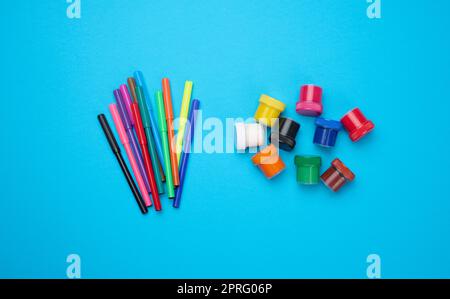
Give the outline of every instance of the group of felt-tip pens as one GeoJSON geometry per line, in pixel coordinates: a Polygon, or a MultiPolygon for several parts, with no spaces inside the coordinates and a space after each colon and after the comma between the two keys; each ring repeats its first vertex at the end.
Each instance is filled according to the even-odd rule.
{"type": "Polygon", "coordinates": [[[179,121],[179,127],[176,137],[174,129],[174,116],[169,78],[162,78],[162,90],[157,90],[153,98],[157,108],[155,118],[152,100],[150,95],[142,72],[136,71],[133,77],[128,78],[127,82],[114,91],[115,102],[108,106],[119,137],[128,158],[134,177],[132,176],[122,155],[120,148],[104,114],[99,114],[98,119],[113,152],[116,157],[139,207],[143,214],[148,213],[148,207],[154,206],[156,211],[162,211],[160,195],[166,192],[169,199],[173,199],[173,207],[179,208],[181,199],[191,145],[195,127],[195,123],[200,103],[197,99],[191,100],[193,84],[191,80],[185,82],[179,121]],[[166,190],[164,190],[164,181],[166,185],[166,190]]]}
{"type": "MultiPolygon", "coordinates": [[[[300,124],[292,119],[279,116],[287,108],[283,102],[263,94],[260,98],[258,107],[255,113],[253,123],[245,123],[241,122],[236,124],[236,145],[238,150],[243,151],[248,148],[261,146],[265,144],[265,128],[272,128],[269,140],[271,144],[264,148],[252,157],[252,161],[269,180],[280,174],[286,167],[279,155],[279,149],[286,151],[292,151],[296,145],[296,136],[300,129],[300,124]]],[[[354,108],[343,116],[340,121],[327,119],[319,117],[323,112],[322,95],[322,88],[316,85],[309,84],[301,86],[299,99],[296,104],[296,112],[301,115],[311,117],[316,117],[315,122],[316,128],[314,134],[313,143],[319,146],[329,148],[334,148],[339,131],[344,127],[348,133],[350,139],[355,143],[374,129],[374,123],[367,119],[359,108],[354,108]]],[[[332,161],[330,168],[320,175],[322,160],[320,156],[312,155],[298,155],[293,159],[297,170],[296,180],[301,185],[317,185],[320,179],[327,187],[336,192],[348,181],[353,181],[355,176],[349,168],[337,158],[332,161]]]]}

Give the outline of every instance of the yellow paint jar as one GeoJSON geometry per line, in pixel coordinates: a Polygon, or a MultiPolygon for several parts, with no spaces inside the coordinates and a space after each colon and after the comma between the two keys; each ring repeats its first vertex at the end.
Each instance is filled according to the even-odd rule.
{"type": "Polygon", "coordinates": [[[263,94],[259,100],[259,106],[254,116],[255,120],[266,126],[272,127],[275,122],[278,118],[281,112],[283,112],[286,106],[284,103],[268,96],[263,94]]]}

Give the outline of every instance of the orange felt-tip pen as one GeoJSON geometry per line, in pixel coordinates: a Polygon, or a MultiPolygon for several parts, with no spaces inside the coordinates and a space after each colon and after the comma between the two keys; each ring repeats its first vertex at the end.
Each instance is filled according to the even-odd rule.
{"type": "Polygon", "coordinates": [[[168,78],[163,78],[162,81],[163,95],[167,127],[169,143],[170,157],[172,173],[173,178],[173,182],[175,186],[179,186],[179,182],[178,163],[176,151],[176,142],[174,134],[173,119],[174,119],[173,112],[172,101],[170,87],[170,83],[168,78]]]}

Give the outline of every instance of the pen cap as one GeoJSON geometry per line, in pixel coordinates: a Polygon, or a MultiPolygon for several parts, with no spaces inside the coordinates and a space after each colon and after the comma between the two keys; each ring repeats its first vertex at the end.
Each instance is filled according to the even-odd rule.
{"type": "Polygon", "coordinates": [[[138,86],[136,86],[135,90],[138,103],[141,114],[143,124],[144,128],[148,128],[151,127],[150,122],[150,118],[148,110],[146,104],[146,99],[145,99],[142,87],[138,86]]]}
{"type": "Polygon", "coordinates": [[[200,101],[196,99],[195,98],[192,102],[190,110],[191,112],[189,120],[189,125],[188,125],[186,133],[184,137],[184,146],[183,150],[185,151],[189,151],[190,149],[191,142],[194,135],[196,119],[197,119],[197,113],[199,109],[200,103],[200,101]]]}
{"type": "Polygon", "coordinates": [[[117,89],[113,91],[116,101],[117,107],[120,117],[122,120],[124,127],[128,130],[132,128],[132,125],[129,117],[128,114],[125,102],[122,97],[119,89],[117,89]]]}
{"type": "Polygon", "coordinates": [[[120,149],[114,136],[112,131],[104,114],[99,114],[98,117],[99,122],[103,130],[109,144],[112,150],[115,154],[120,153],[120,149]]]}
{"type": "Polygon", "coordinates": [[[157,104],[157,110],[158,118],[159,128],[161,132],[167,132],[167,126],[165,116],[165,112],[163,96],[161,91],[157,91],[155,94],[155,96],[157,104]]]}
{"type": "Polygon", "coordinates": [[[190,123],[191,135],[193,135],[194,129],[194,124],[196,123],[197,113],[200,107],[200,102],[198,99],[194,99],[192,102],[191,107],[192,111],[192,115],[190,119],[190,123]]]}
{"type": "Polygon", "coordinates": [[[143,93],[145,98],[146,98],[147,102],[148,109],[151,111],[153,111],[153,106],[151,103],[150,98],[150,94],[148,94],[148,90],[146,85],[144,76],[142,72],[140,71],[135,71],[134,73],[134,77],[136,85],[142,88],[143,93]]]}
{"type": "Polygon", "coordinates": [[[128,89],[127,85],[123,84],[119,87],[121,96],[126,106],[126,109],[130,120],[132,125],[134,126],[134,120],[133,115],[131,110],[131,106],[132,102],[128,89]]]}
{"type": "Polygon", "coordinates": [[[134,78],[130,77],[127,79],[128,87],[129,87],[132,98],[135,101],[137,101],[136,92],[135,93],[136,88],[136,84],[134,80],[134,78]]]}
{"type": "Polygon", "coordinates": [[[128,144],[129,142],[129,140],[125,130],[121,119],[117,108],[116,104],[110,104],[109,107],[112,117],[119,135],[120,141],[121,139],[122,144],[128,144]]]}
{"type": "Polygon", "coordinates": [[[162,82],[163,90],[163,96],[165,108],[165,111],[167,115],[167,119],[172,119],[174,118],[173,113],[172,101],[170,87],[170,82],[168,78],[163,78],[162,82]]]}
{"type": "Polygon", "coordinates": [[[138,105],[136,102],[133,102],[131,107],[135,120],[135,124],[136,134],[141,144],[147,144],[146,136],[145,133],[144,129],[142,125],[142,122],[138,105]]]}

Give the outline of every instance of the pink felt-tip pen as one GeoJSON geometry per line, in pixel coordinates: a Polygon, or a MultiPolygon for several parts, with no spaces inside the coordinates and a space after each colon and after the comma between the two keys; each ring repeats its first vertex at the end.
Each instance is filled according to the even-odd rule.
{"type": "Polygon", "coordinates": [[[127,135],[123,124],[118,111],[116,104],[110,104],[109,107],[114,122],[121,141],[126,151],[128,157],[142,196],[146,206],[151,206],[152,204],[148,193],[143,179],[139,170],[139,168],[131,148],[129,139],[127,135]]]}

